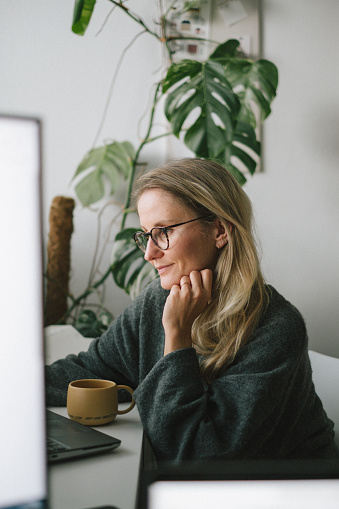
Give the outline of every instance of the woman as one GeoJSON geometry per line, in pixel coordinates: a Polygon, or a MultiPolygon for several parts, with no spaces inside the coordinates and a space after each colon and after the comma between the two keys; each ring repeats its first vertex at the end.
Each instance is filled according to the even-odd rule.
{"type": "Polygon", "coordinates": [[[177,461],[214,458],[255,459],[304,458],[326,458],[339,456],[334,440],[333,423],[327,418],[313,385],[307,347],[308,343],[305,325],[300,313],[273,288],[266,285],[262,276],[252,232],[252,210],[248,197],[232,176],[220,164],[200,159],[185,159],[169,163],[142,176],[135,194],[142,230],[133,236],[148,261],[157,269],[159,275],[115,322],[103,336],[91,343],[88,352],[70,356],[47,367],[48,404],[66,404],[67,384],[74,379],[99,377],[135,388],[134,395],[145,431],[149,438],[157,459],[177,461]]]}

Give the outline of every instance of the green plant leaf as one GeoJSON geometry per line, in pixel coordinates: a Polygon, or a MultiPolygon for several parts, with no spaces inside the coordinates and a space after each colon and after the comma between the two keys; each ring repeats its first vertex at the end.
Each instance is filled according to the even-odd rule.
{"type": "Polygon", "coordinates": [[[85,337],[95,338],[102,335],[106,331],[113,319],[113,315],[107,311],[101,311],[97,317],[95,312],[89,309],[84,309],[77,318],[74,323],[74,327],[85,337]]]}
{"type": "Polygon", "coordinates": [[[218,158],[219,162],[223,163],[227,168],[231,172],[242,186],[247,180],[244,173],[246,169],[253,176],[258,163],[261,151],[261,144],[256,138],[256,134],[254,129],[249,124],[238,122],[235,130],[230,134],[232,134],[231,138],[226,140],[224,148],[218,158]]]}
{"type": "Polygon", "coordinates": [[[265,60],[254,61],[238,58],[239,41],[233,39],[220,44],[205,62],[186,60],[172,64],[163,83],[163,93],[168,93],[165,105],[165,114],[171,124],[173,133],[178,137],[185,131],[183,142],[199,157],[216,159],[224,163],[242,184],[246,181],[245,172],[254,173],[259,159],[261,146],[256,133],[257,119],[262,122],[270,113],[270,105],[275,96],[278,83],[278,73],[274,64],[265,60]]]}
{"type": "Polygon", "coordinates": [[[260,60],[255,62],[248,60],[244,60],[235,58],[225,63],[225,74],[239,98],[241,105],[239,116],[239,121],[248,123],[255,128],[257,124],[254,104],[255,104],[260,116],[260,121],[263,121],[271,112],[270,104],[275,97],[278,84],[278,72],[276,66],[272,63],[266,60],[260,60]]]}
{"type": "Polygon", "coordinates": [[[105,189],[103,179],[101,178],[101,174],[100,170],[95,170],[97,171],[93,171],[87,175],[76,185],[75,190],[77,196],[81,202],[83,206],[88,206],[99,201],[103,197],[105,193],[105,189]]]}
{"type": "Polygon", "coordinates": [[[116,236],[111,256],[111,270],[115,283],[133,298],[136,297],[144,286],[156,277],[156,272],[152,265],[144,259],[144,254],[136,245],[132,237],[136,230],[135,228],[128,228],[120,231],[116,236]]]}
{"type": "Polygon", "coordinates": [[[172,126],[173,132],[178,138],[181,130],[187,130],[184,140],[185,144],[199,157],[215,158],[223,149],[225,142],[225,130],[234,130],[236,118],[239,107],[239,101],[225,77],[223,67],[220,63],[211,61],[201,62],[185,60],[171,65],[163,84],[163,92],[169,92],[165,104],[165,113],[172,126]],[[199,117],[192,119],[192,114],[199,117]]]}
{"type": "Polygon", "coordinates": [[[242,106],[238,116],[240,121],[250,121],[251,125],[255,128],[255,119],[253,123],[252,101],[257,103],[261,113],[261,120],[264,120],[270,114],[270,103],[275,99],[278,83],[278,71],[276,66],[270,61],[261,59],[255,62],[251,60],[237,57],[240,44],[239,41],[233,39],[225,42],[218,46],[208,59],[221,63],[225,68],[225,75],[232,88],[237,94],[240,100],[242,106]]]}
{"type": "Polygon", "coordinates": [[[75,0],[73,16],[72,29],[73,32],[79,35],[84,35],[89,23],[95,6],[96,0],[75,0]]]}
{"type": "Polygon", "coordinates": [[[217,61],[223,65],[228,63],[230,58],[235,58],[238,53],[238,49],[240,45],[239,41],[235,39],[230,39],[225,42],[219,45],[215,50],[209,57],[210,60],[217,61]]]}
{"type": "Polygon", "coordinates": [[[145,262],[144,264],[138,272],[136,272],[136,277],[131,282],[129,286],[129,295],[133,301],[141,292],[143,288],[153,280],[158,277],[155,268],[149,262],[145,262]]]}
{"type": "Polygon", "coordinates": [[[77,196],[84,206],[88,206],[98,201],[104,197],[105,191],[105,181],[109,182],[110,192],[111,196],[115,192],[122,178],[127,179],[132,170],[133,159],[135,154],[134,148],[129,142],[125,141],[120,143],[116,142],[93,149],[89,151],[79,165],[74,176],[74,179],[82,175],[75,188],[77,196]],[[87,173],[90,168],[93,169],[87,173]]]}
{"type": "Polygon", "coordinates": [[[243,186],[246,182],[247,180],[243,173],[236,167],[231,163],[228,163],[227,166],[227,170],[234,176],[241,186],[243,186]]]}

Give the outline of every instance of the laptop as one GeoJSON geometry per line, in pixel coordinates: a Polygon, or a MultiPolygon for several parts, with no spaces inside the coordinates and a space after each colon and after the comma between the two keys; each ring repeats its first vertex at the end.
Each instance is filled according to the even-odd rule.
{"type": "MultiPolygon", "coordinates": [[[[44,363],[42,249],[41,206],[41,123],[37,118],[0,114],[0,277],[1,285],[0,300],[1,322],[0,389],[1,412],[0,427],[0,470],[1,476],[0,505],[1,509],[47,509],[46,411],[45,406],[44,363]]],[[[49,413],[48,427],[53,434],[52,438],[66,445],[65,452],[56,451],[50,461],[58,461],[115,449],[121,441],[87,427],[49,413]],[[77,447],[73,453],[68,439],[77,447]],[[80,445],[81,441],[90,441],[89,445],[80,445]],[[66,434],[62,431],[65,425],[66,434]],[[97,445],[94,449],[94,440],[97,445]]]]}
{"type": "Polygon", "coordinates": [[[121,442],[119,439],[109,436],[90,427],[81,424],[71,420],[47,409],[46,413],[47,421],[47,441],[48,463],[56,463],[62,461],[80,458],[111,451],[119,446],[121,442]]]}
{"type": "Polygon", "coordinates": [[[215,509],[317,509],[321,507],[328,509],[337,509],[339,502],[339,460],[313,460],[239,461],[225,460],[223,461],[187,463],[182,465],[163,464],[156,470],[141,472],[139,482],[139,501],[137,509],[205,509],[209,507],[215,509]]]}

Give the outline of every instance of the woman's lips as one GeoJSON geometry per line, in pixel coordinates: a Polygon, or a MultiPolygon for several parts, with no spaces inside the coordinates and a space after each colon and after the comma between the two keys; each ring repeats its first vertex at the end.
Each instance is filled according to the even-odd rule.
{"type": "Polygon", "coordinates": [[[168,265],[164,266],[156,267],[156,268],[158,271],[159,275],[160,275],[166,271],[171,265],[168,265]]]}

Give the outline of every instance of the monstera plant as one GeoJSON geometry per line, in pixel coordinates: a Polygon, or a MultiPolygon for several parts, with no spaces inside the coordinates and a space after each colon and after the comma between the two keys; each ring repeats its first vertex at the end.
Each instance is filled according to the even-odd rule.
{"type": "MultiPolygon", "coordinates": [[[[132,238],[135,228],[126,228],[126,217],[132,212],[130,196],[143,147],[160,137],[152,135],[156,109],[162,105],[169,129],[159,136],[174,136],[181,140],[195,156],[218,160],[234,175],[241,185],[245,183],[247,175],[253,175],[259,161],[261,146],[258,136],[258,127],[271,113],[271,103],[276,94],[278,82],[278,72],[275,64],[263,59],[255,61],[242,57],[239,51],[239,40],[228,40],[223,43],[216,43],[209,57],[203,61],[187,59],[173,62],[171,48],[172,37],[167,34],[169,8],[163,12],[158,24],[159,33],[148,27],[140,17],[128,8],[128,2],[108,0],[142,27],[145,33],[157,38],[159,44],[163,45],[168,55],[165,78],[156,85],[147,128],[139,147],[135,147],[128,141],[114,141],[89,151],[79,165],[74,176],[76,196],[85,207],[105,198],[105,189],[109,186],[110,194],[114,194],[121,180],[127,180],[125,200],[118,233],[115,238],[110,266],[102,277],[76,299],[72,301],[69,314],[85,299],[92,290],[98,288],[111,274],[117,285],[134,298],[145,284],[156,276],[153,267],[144,260],[142,252],[136,247],[132,238]],[[164,101],[159,101],[164,95],[164,101]]],[[[76,0],[72,30],[79,35],[84,35],[95,7],[95,0],[76,0]]],[[[186,11],[199,8],[199,0],[184,3],[186,11]]],[[[164,2],[159,2],[160,12],[164,2]]]]}

